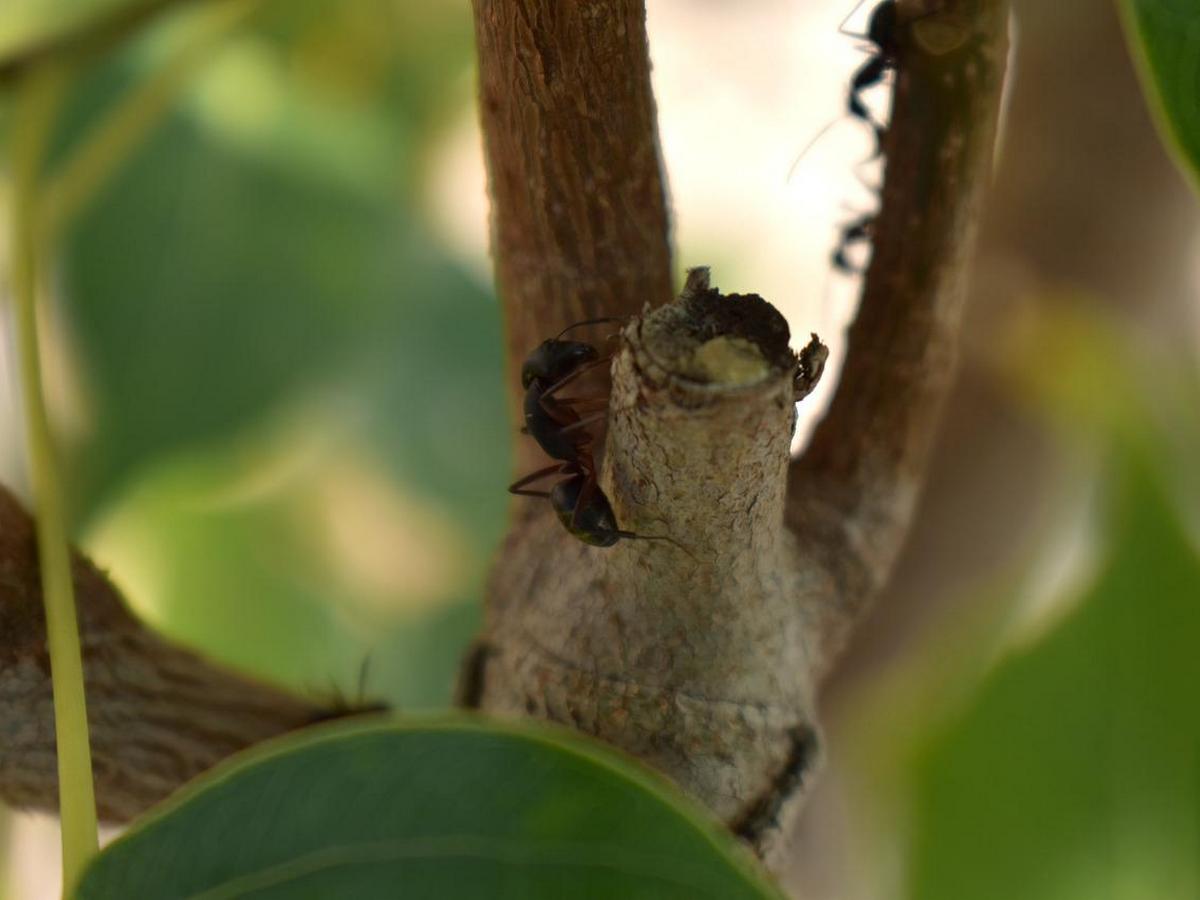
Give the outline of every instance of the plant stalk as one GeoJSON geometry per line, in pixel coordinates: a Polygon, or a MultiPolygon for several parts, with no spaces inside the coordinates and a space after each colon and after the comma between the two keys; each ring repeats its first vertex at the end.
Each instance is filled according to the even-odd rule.
{"type": "Polygon", "coordinates": [[[62,66],[47,66],[30,72],[19,88],[12,154],[13,191],[11,231],[12,283],[21,370],[27,453],[37,510],[37,541],[53,682],[57,760],[60,788],[64,895],[68,895],[98,847],[96,814],[81,654],[64,505],[46,407],[39,354],[36,301],[39,290],[37,223],[38,182],[46,149],[69,73],[62,66]]]}

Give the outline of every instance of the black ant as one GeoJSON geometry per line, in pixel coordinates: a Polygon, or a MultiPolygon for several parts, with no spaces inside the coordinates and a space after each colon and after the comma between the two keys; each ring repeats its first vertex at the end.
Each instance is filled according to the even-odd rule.
{"type": "Polygon", "coordinates": [[[875,119],[862,98],[863,92],[881,83],[889,71],[894,71],[898,65],[899,45],[897,34],[898,17],[895,0],[883,0],[872,9],[866,33],[861,34],[845,31],[845,19],[839,27],[839,33],[865,40],[868,44],[869,57],[852,76],[847,103],[847,112],[872,127],[876,139],[876,148],[872,158],[882,156],[887,127],[875,119]]]}
{"type": "Polygon", "coordinates": [[[531,435],[551,458],[576,463],[593,437],[585,430],[588,425],[602,417],[603,413],[584,419],[579,414],[582,408],[599,404],[599,409],[607,405],[607,397],[581,398],[558,398],[557,392],[589,370],[609,361],[611,357],[601,357],[593,345],[577,341],[562,340],[562,336],[574,328],[622,320],[610,317],[582,321],[567,327],[555,337],[542,342],[522,364],[522,385],[526,391],[523,404],[524,422],[523,432],[531,435]]]}
{"type": "Polygon", "coordinates": [[[599,487],[591,445],[595,438],[586,427],[605,415],[603,411],[587,418],[580,415],[581,408],[599,403],[601,408],[606,407],[608,398],[559,398],[557,392],[589,370],[610,360],[612,356],[602,357],[594,346],[583,342],[561,340],[564,334],[576,327],[624,320],[610,317],[583,321],[570,326],[537,347],[523,363],[521,377],[525,390],[523,431],[533,437],[550,457],[560,461],[520,479],[509,487],[510,494],[548,498],[564,528],[578,539],[593,546],[610,547],[620,539],[666,540],[678,544],[668,537],[640,535],[619,529],[610,502],[599,487]],[[548,491],[530,490],[526,486],[554,474],[565,476],[548,491]]]}
{"type": "MultiPolygon", "coordinates": [[[[881,83],[889,71],[895,71],[898,65],[899,45],[897,34],[898,18],[895,0],[883,0],[872,9],[865,35],[846,31],[845,24],[849,17],[839,25],[839,33],[866,40],[869,57],[852,75],[847,100],[847,113],[867,123],[875,137],[875,150],[869,160],[883,156],[887,126],[874,118],[861,95],[867,90],[881,83]]],[[[849,251],[853,245],[870,241],[876,214],[868,212],[842,225],[839,240],[831,256],[831,263],[834,269],[848,275],[861,274],[861,267],[850,258],[849,251]]]]}

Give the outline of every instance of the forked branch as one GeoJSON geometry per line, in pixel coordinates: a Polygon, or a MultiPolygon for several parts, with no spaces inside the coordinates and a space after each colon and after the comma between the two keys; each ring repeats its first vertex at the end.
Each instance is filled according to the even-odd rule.
{"type": "MultiPolygon", "coordinates": [[[[499,713],[540,717],[571,724],[647,760],[700,799],[767,856],[808,783],[819,748],[814,700],[817,682],[863,605],[882,583],[903,537],[951,372],[969,249],[990,166],[1006,51],[1006,0],[901,0],[896,9],[894,114],[886,139],[886,178],[872,261],[842,383],[810,449],[788,469],[797,382],[811,377],[787,348],[787,326],[769,304],[754,295],[725,297],[709,285],[706,271],[694,271],[678,303],[646,310],[623,329],[613,368],[611,400],[599,482],[622,530],[671,537],[689,552],[661,542],[629,541],[604,549],[586,547],[560,527],[544,501],[523,499],[489,584],[486,628],[464,668],[463,702],[499,713]]],[[[634,184],[660,183],[642,167],[631,182],[566,178],[555,184],[513,174],[559,172],[549,161],[566,157],[570,173],[647,160],[655,139],[648,98],[631,113],[623,103],[650,95],[640,3],[622,1],[619,14],[586,15],[601,5],[547,0],[479,0],[476,5],[486,143],[492,176],[496,266],[510,324],[510,384],[516,387],[520,358],[572,316],[621,315],[660,299],[666,234],[659,212],[639,218],[638,239],[578,248],[568,267],[543,270],[551,254],[529,256],[526,225],[564,244],[600,236],[590,225],[595,212],[627,209],[634,184]],[[638,48],[618,74],[577,45],[582,36],[593,47],[638,48]],[[655,274],[631,290],[614,272],[655,274]],[[559,65],[558,41],[567,41],[572,65],[559,65]],[[597,122],[622,120],[623,130],[597,131],[597,122]],[[626,146],[598,143],[600,133],[626,146]]]]}
{"type": "Polygon", "coordinates": [[[820,643],[827,658],[836,652],[866,603],[884,583],[906,533],[954,367],[969,258],[990,175],[1007,53],[1008,0],[916,0],[900,4],[901,42],[890,125],[885,138],[886,170],[881,209],[874,230],[873,253],[838,390],[804,455],[792,466],[788,503],[788,523],[836,582],[830,602],[810,612],[822,622],[820,643]]]}

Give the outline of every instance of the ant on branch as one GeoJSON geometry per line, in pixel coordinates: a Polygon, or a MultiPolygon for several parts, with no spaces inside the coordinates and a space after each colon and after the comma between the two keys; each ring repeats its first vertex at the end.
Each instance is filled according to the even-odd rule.
{"type": "MultiPolygon", "coordinates": [[[[869,55],[867,59],[852,76],[847,101],[847,112],[870,126],[876,138],[876,149],[871,159],[881,157],[888,126],[876,120],[865,103],[862,94],[867,90],[882,83],[888,72],[896,70],[898,64],[899,46],[897,35],[898,19],[895,0],[882,0],[871,12],[866,33],[847,32],[845,25],[850,16],[839,25],[839,33],[866,41],[868,45],[863,48],[869,55]]],[[[861,1],[850,15],[861,6],[861,1]]]]}
{"type": "MultiPolygon", "coordinates": [[[[845,30],[846,22],[863,3],[858,4],[839,26],[839,33],[866,41],[865,51],[869,53],[868,59],[857,69],[851,78],[847,101],[848,114],[863,121],[871,128],[875,138],[875,149],[869,161],[883,156],[887,125],[877,120],[866,105],[863,96],[865,91],[882,83],[887,74],[897,69],[899,56],[898,19],[895,0],[883,0],[872,9],[866,33],[856,33],[845,30]]],[[[849,257],[849,250],[854,245],[870,241],[876,214],[867,212],[841,226],[840,238],[831,256],[831,264],[836,270],[849,275],[861,274],[862,268],[849,257]]]]}
{"type": "Polygon", "coordinates": [[[577,322],[539,345],[522,364],[522,384],[526,391],[523,406],[525,426],[522,431],[530,435],[556,463],[521,478],[509,487],[510,494],[548,498],[564,528],[583,542],[600,547],[610,547],[620,539],[665,540],[680,546],[669,537],[641,535],[620,529],[609,501],[600,488],[591,447],[595,437],[587,427],[606,415],[607,397],[560,397],[557,392],[587,372],[611,360],[611,355],[602,357],[592,344],[562,339],[567,332],[577,327],[625,320],[615,316],[577,322]],[[555,474],[565,476],[548,491],[531,490],[527,486],[555,474]],[[600,411],[586,417],[579,413],[595,409],[600,411]]]}
{"type": "Polygon", "coordinates": [[[589,407],[604,410],[607,406],[607,397],[560,398],[556,396],[560,390],[587,372],[611,360],[611,356],[601,357],[593,345],[578,341],[562,340],[563,335],[575,328],[624,320],[613,317],[584,320],[567,327],[555,337],[542,342],[527,358],[521,368],[522,385],[526,391],[523,404],[524,422],[523,432],[531,435],[550,457],[570,463],[577,462],[593,439],[586,430],[587,426],[603,417],[603,411],[585,419],[579,413],[589,407]]]}

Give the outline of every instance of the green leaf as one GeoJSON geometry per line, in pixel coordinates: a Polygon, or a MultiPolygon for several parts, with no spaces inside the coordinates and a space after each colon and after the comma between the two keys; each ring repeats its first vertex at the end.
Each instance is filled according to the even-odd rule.
{"type": "Polygon", "coordinates": [[[1200,705],[1197,701],[1200,668],[1200,560],[1159,480],[1142,462],[1127,463],[1111,519],[1108,559],[1095,583],[1068,617],[1038,644],[1007,659],[985,682],[972,707],[933,741],[918,769],[918,816],[911,897],[984,900],[1072,900],[1076,898],[1193,898],[1200,895],[1200,705]]]}
{"type": "Polygon", "coordinates": [[[1200,168],[1200,0],[1119,0],[1134,56],[1138,61],[1144,88],[1156,119],[1180,166],[1195,180],[1200,168]]]}
{"type": "Polygon", "coordinates": [[[557,732],[459,718],[412,725],[378,724],[324,728],[250,752],[184,791],[160,811],[109,846],[85,874],[78,898],[329,898],[521,898],[780,898],[734,838],[653,775],[600,747],[557,732]]]}
{"type": "MultiPolygon", "coordinates": [[[[482,460],[465,433],[505,434],[499,312],[491,296],[456,267],[428,233],[408,195],[395,193],[395,167],[405,161],[412,140],[403,119],[376,108],[332,120],[296,92],[268,86],[279,80],[270,65],[254,66],[249,49],[227,65],[235,73],[210,79],[227,87],[200,94],[279,95],[275,116],[253,118],[264,133],[246,136],[182,105],[139,149],[71,233],[62,266],[62,291],[79,355],[90,419],[101,424],[80,441],[72,460],[74,505],[84,522],[145,467],[169,455],[228,438],[296,399],[329,388],[387,408],[371,411],[372,426],[405,476],[439,499],[448,492],[480,521],[503,516],[503,500],[476,514],[478,495],[490,496],[507,473],[505,447],[482,460]]],[[[83,92],[76,119],[84,120],[127,80],[123,67],[109,66],[83,92]]],[[[234,104],[198,104],[201,109],[220,108],[235,121],[234,104]]]]}

